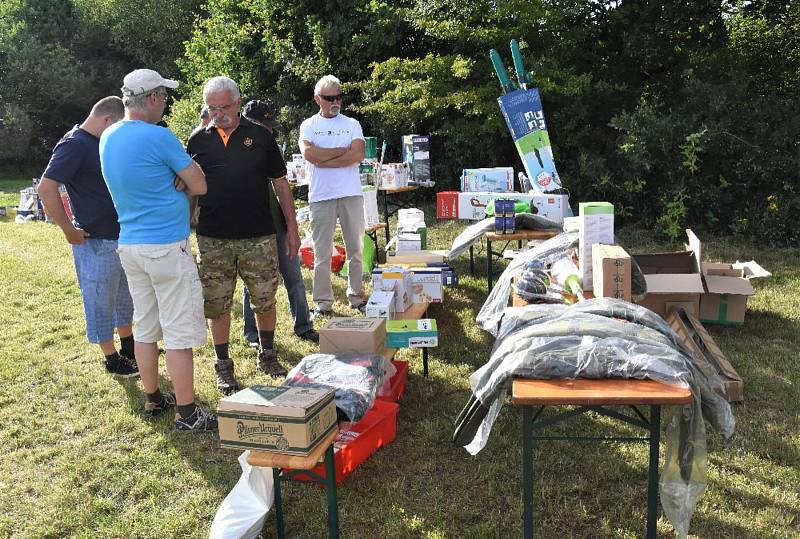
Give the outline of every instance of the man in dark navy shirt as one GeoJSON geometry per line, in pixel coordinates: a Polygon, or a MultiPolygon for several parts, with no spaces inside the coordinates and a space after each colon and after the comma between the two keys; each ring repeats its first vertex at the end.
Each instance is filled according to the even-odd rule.
{"type": "Polygon", "coordinates": [[[131,327],[133,307],[126,278],[116,251],[120,228],[116,211],[102,175],[99,153],[99,137],[107,127],[120,120],[124,115],[123,103],[119,97],[106,97],[96,103],[83,123],[74,127],[56,144],[38,189],[47,214],[62,230],[66,239],[72,246],[74,260],[85,311],[87,337],[90,342],[99,345],[105,357],[105,367],[110,372],[123,377],[139,376],[134,357],[134,346],[131,327]],[[59,191],[59,185],[65,185],[73,209],[74,223],[66,214],[59,191]],[[115,327],[120,337],[121,353],[117,351],[114,340],[115,327]]]}
{"type": "Polygon", "coordinates": [[[207,193],[199,198],[199,216],[196,230],[199,251],[198,266],[203,287],[205,314],[209,320],[216,354],[217,387],[225,394],[238,390],[233,363],[228,352],[231,306],[238,273],[248,287],[259,333],[260,348],[258,358],[258,368],[271,376],[285,376],[287,371],[278,361],[274,340],[276,320],[275,295],[278,284],[278,261],[275,228],[269,202],[269,181],[274,186],[286,224],[285,246],[287,255],[293,258],[298,253],[299,239],[292,195],[286,179],[286,167],[274,137],[265,129],[239,116],[241,97],[237,83],[226,77],[214,77],[204,85],[203,98],[211,117],[211,123],[194,131],[188,140],[187,151],[205,172],[208,188],[207,193]]]}

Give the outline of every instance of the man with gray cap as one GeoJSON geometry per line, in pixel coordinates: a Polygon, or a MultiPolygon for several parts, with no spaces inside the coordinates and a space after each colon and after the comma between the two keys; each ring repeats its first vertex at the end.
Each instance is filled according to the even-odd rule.
{"type": "Polygon", "coordinates": [[[193,381],[193,347],[205,345],[207,339],[200,281],[189,243],[189,195],[200,195],[206,192],[205,176],[170,130],[156,125],[161,119],[169,97],[167,90],[179,86],[176,81],[163,78],[154,70],[138,69],[126,75],[122,89],[125,118],[104,132],[100,140],[100,155],[103,174],[119,217],[120,231],[118,249],[134,303],[134,334],[136,358],[146,396],[145,417],[155,417],[176,405],[177,409],[173,427],[181,431],[216,430],[217,418],[195,404],[193,381]],[[166,351],[166,363],[175,393],[162,393],[159,388],[157,342],[163,338],[166,351]]]}

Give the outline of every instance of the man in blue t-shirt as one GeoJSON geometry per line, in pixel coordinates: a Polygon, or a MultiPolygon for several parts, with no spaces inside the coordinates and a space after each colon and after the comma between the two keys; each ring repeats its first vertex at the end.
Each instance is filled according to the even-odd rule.
{"type": "Polygon", "coordinates": [[[100,155],[103,174],[119,217],[119,254],[129,283],[134,305],[134,333],[136,356],[146,397],[145,412],[146,417],[157,416],[175,405],[177,409],[173,428],[183,431],[217,430],[217,418],[195,403],[193,380],[193,348],[204,345],[207,339],[201,285],[189,242],[189,196],[203,195],[206,191],[205,176],[172,132],[155,124],[161,120],[169,97],[167,89],[179,86],[176,81],[163,78],[154,70],[138,69],[125,76],[122,89],[125,118],[103,133],[100,140],[100,155]],[[163,338],[166,351],[166,363],[175,393],[162,393],[159,387],[157,342],[163,338]]]}
{"type": "Polygon", "coordinates": [[[138,376],[138,369],[134,360],[134,341],[131,327],[133,308],[127,282],[116,251],[119,228],[116,212],[102,175],[98,148],[100,134],[124,116],[123,102],[119,97],[109,96],[97,102],[86,119],[63,136],[54,148],[53,153],[40,181],[38,191],[47,214],[62,230],[67,241],[72,247],[74,261],[85,312],[87,340],[98,345],[105,357],[105,366],[108,372],[124,377],[138,376]],[[72,206],[74,221],[68,217],[59,192],[59,185],[65,185],[72,206]],[[120,337],[121,351],[117,351],[114,339],[115,327],[120,337]]]}

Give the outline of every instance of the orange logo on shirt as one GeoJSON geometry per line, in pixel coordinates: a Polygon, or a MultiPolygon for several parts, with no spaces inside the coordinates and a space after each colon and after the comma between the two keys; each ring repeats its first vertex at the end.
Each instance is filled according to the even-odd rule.
{"type": "Polygon", "coordinates": [[[251,146],[253,142],[253,140],[252,139],[248,137],[243,140],[243,144],[247,147],[251,146]]]}

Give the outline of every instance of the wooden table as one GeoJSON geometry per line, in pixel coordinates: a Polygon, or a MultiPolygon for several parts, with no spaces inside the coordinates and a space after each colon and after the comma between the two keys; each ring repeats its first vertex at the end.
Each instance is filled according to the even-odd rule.
{"type": "Polygon", "coordinates": [[[513,402],[523,407],[523,491],[524,539],[532,539],[534,532],[534,518],[533,447],[535,439],[544,440],[625,441],[635,442],[649,441],[649,458],[647,524],[647,538],[656,538],[659,449],[662,405],[684,405],[693,401],[690,389],[649,380],[605,379],[599,380],[578,379],[574,380],[540,380],[514,379],[512,387],[513,402]],[[534,436],[533,431],[585,413],[591,411],[649,430],[649,437],[591,437],[569,436],[534,436]],[[536,422],[545,406],[555,406],[571,405],[579,407],[536,422]],[[625,414],[605,408],[612,405],[622,405],[631,407],[636,415],[625,414]],[[640,404],[650,406],[649,420],[637,409],[640,404]]]}
{"type": "MultiPolygon", "coordinates": [[[[400,209],[404,209],[412,207],[402,201],[388,201],[388,195],[395,195],[410,192],[421,188],[417,185],[407,185],[407,186],[396,188],[387,188],[379,187],[378,190],[382,197],[383,219],[388,226],[390,216],[396,213],[400,209]]],[[[385,234],[386,238],[386,243],[388,244],[390,240],[390,231],[387,225],[385,234]]]]}
{"type": "Polygon", "coordinates": [[[281,481],[291,480],[296,474],[310,475],[317,483],[326,486],[328,518],[329,537],[338,539],[339,535],[338,518],[338,507],[334,459],[334,449],[333,445],[339,430],[336,426],[308,456],[291,455],[282,453],[251,450],[248,459],[248,463],[253,466],[271,467],[273,472],[276,524],[278,539],[285,539],[285,529],[281,501],[281,481]],[[325,463],[325,478],[318,476],[312,470],[323,458],[325,463]],[[284,474],[283,468],[292,470],[284,474]]]}
{"type": "MultiPolygon", "coordinates": [[[[503,251],[507,246],[509,242],[516,240],[520,249],[524,241],[549,239],[560,233],[560,231],[524,230],[520,230],[512,234],[501,234],[489,233],[485,234],[487,255],[487,293],[491,291],[493,284],[493,273],[495,260],[500,260],[503,256],[503,251]],[[498,252],[493,251],[492,246],[492,242],[498,242],[505,241],[506,245],[498,252]]],[[[474,255],[473,246],[470,246],[470,273],[474,276],[474,255]]]]}
{"type": "MultiPolygon", "coordinates": [[[[425,318],[428,318],[427,311],[430,304],[428,301],[424,303],[414,303],[405,311],[401,313],[396,313],[396,319],[403,320],[413,320],[425,318]]],[[[426,378],[428,375],[428,347],[422,347],[423,370],[423,374],[426,378]]],[[[387,360],[391,361],[397,353],[397,349],[391,348],[387,348],[384,352],[384,356],[387,360]]]]}

